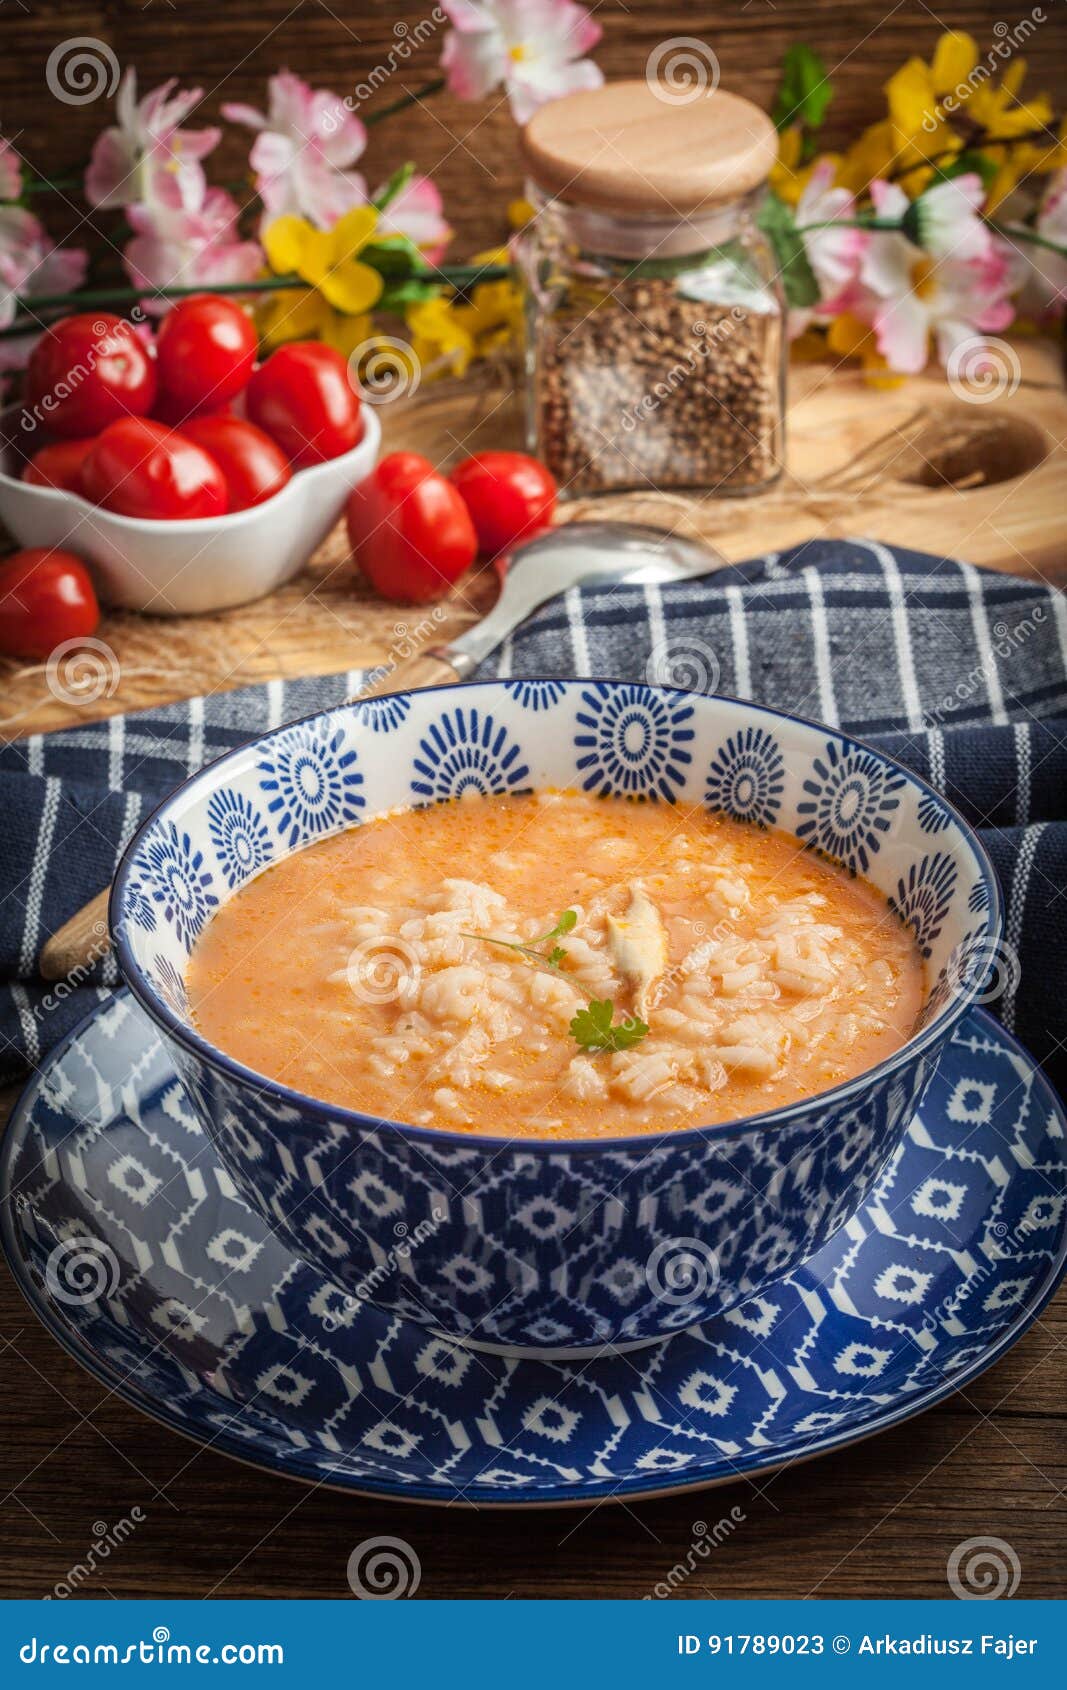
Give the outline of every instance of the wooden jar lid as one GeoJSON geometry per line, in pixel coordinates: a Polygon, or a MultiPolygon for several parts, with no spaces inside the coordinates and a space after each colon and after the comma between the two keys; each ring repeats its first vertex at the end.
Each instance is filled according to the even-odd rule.
{"type": "Polygon", "coordinates": [[[571,203],[607,212],[687,216],[747,193],[765,181],[776,158],[777,138],[771,119],[749,100],[715,87],[681,103],[675,93],[636,79],[614,82],[594,90],[571,93],[540,108],[521,134],[523,158],[530,177],[543,192],[571,203]]]}

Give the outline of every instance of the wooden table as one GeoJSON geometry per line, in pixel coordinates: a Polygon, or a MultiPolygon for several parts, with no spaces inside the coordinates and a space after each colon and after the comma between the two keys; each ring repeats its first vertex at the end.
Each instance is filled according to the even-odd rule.
{"type": "MultiPolygon", "coordinates": [[[[994,1369],[919,1420],[815,1463],[704,1493],[623,1506],[528,1513],[389,1505],[277,1480],[202,1450],[140,1417],[94,1382],[60,1351],[27,1310],[4,1269],[0,1282],[0,1414],[0,1596],[44,1596],[85,1555],[98,1520],[112,1526],[138,1506],[147,1518],[81,1593],[123,1596],[347,1596],[347,1555],[368,1536],[406,1538],[422,1561],[421,1597],[640,1596],[653,1590],[701,1533],[739,1509],[745,1518],[675,1591],[677,1597],[944,1596],[947,1557],[960,1542],[975,1536],[1004,1538],[1022,1562],[1021,1598],[1067,1595],[1062,1548],[1067,1517],[1066,1296],[1062,1292],[1020,1344],[994,1369]]],[[[731,559],[822,533],[864,533],[1020,572],[1064,580],[1063,480],[1067,406],[1055,350],[1023,348],[1023,384],[1015,396],[986,407],[959,404],[936,379],[875,396],[853,375],[810,369],[793,374],[791,480],[763,500],[715,504],[641,499],[599,505],[706,535],[731,559]]],[[[120,657],[118,690],[82,711],[99,714],[280,674],[323,672],[379,661],[399,617],[361,592],[336,538],[307,575],[273,599],[204,624],[109,617],[101,631],[120,657]]],[[[428,445],[439,458],[464,441],[508,438],[517,425],[505,386],[424,394],[416,407],[387,417],[391,444],[428,445]]],[[[59,726],[72,715],[49,695],[39,672],[9,665],[3,696],[8,735],[59,726]]],[[[484,578],[463,583],[448,606],[446,628],[461,626],[487,604],[493,586],[484,578]]]]}

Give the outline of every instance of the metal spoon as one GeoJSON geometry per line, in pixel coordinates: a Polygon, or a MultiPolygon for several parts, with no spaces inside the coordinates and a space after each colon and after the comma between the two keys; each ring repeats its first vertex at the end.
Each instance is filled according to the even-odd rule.
{"type": "Polygon", "coordinates": [[[667,583],[700,577],[724,566],[728,561],[711,547],[645,524],[610,521],[577,521],[542,532],[498,559],[495,566],[502,582],[499,597],[487,615],[448,644],[435,646],[376,676],[358,696],[371,697],[411,688],[462,681],[527,617],[542,604],[577,585],[667,583]]]}
{"type": "MultiPolygon", "coordinates": [[[[727,560],[712,548],[648,525],[609,521],[577,521],[544,531],[498,559],[495,566],[502,582],[498,600],[486,616],[455,639],[378,671],[356,697],[367,698],[415,688],[463,681],[534,609],[573,586],[593,584],[659,584],[697,578],[724,566],[727,560]]],[[[57,980],[101,957],[109,892],[106,888],[72,916],[43,946],[38,967],[44,980],[57,980]]]]}

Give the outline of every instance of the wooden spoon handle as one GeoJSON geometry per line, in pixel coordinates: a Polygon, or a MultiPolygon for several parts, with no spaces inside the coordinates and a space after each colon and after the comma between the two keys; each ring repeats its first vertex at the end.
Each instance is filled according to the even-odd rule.
{"type": "Polygon", "coordinates": [[[110,888],[106,888],[74,914],[44,945],[39,960],[39,970],[44,979],[53,981],[65,978],[89,967],[106,953],[109,946],[107,915],[110,888]]]}
{"type": "MultiPolygon", "coordinates": [[[[105,889],[79,910],[44,944],[39,960],[39,970],[43,978],[50,981],[62,979],[87,968],[102,957],[108,948],[107,913],[109,889],[105,889]]],[[[393,692],[456,682],[458,673],[444,657],[430,651],[415,655],[390,668],[375,673],[370,682],[355,695],[355,699],[372,698],[393,692]]]]}

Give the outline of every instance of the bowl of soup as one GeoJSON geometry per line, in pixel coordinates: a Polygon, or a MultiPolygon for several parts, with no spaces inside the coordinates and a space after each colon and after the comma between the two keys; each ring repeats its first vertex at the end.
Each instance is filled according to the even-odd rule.
{"type": "Polygon", "coordinates": [[[239,1193],[340,1290],[337,1319],[354,1321],[368,1302],[468,1345],[557,1355],[659,1340],[762,1292],[856,1215],[905,1130],[951,1031],[981,990],[1001,932],[998,884],[978,839],[939,794],[883,754],[833,729],[739,701],[618,681],[524,680],[432,689],[350,704],[279,729],[211,764],[173,793],[128,846],[115,883],[110,913],[121,973],[167,1042],[178,1072],[239,1193]]]}

